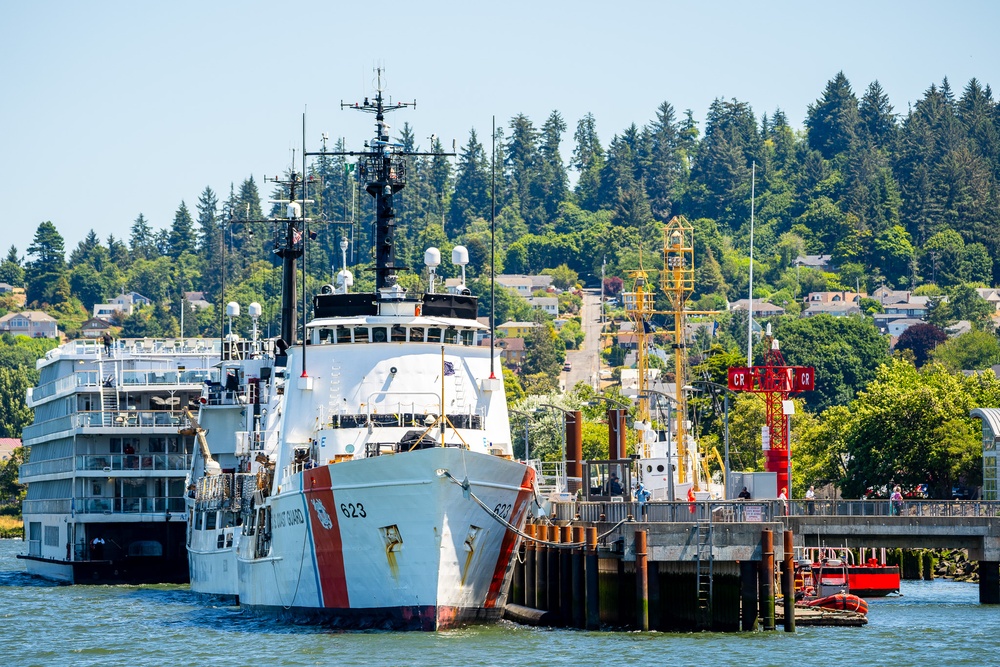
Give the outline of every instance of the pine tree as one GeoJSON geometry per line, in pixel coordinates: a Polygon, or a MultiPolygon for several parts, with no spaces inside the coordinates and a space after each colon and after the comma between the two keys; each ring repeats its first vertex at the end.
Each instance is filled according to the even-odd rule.
{"type": "Polygon", "coordinates": [[[155,251],[154,233],[151,227],[141,212],[134,222],[131,228],[130,239],[130,248],[132,261],[139,259],[151,259],[155,251]]]}
{"type": "Polygon", "coordinates": [[[448,212],[446,230],[448,237],[453,238],[464,232],[474,219],[488,217],[490,188],[490,178],[489,163],[485,155],[482,144],[478,140],[475,130],[471,129],[468,144],[461,150],[455,187],[448,212]]]}
{"type": "Polygon", "coordinates": [[[41,223],[37,229],[32,243],[28,248],[27,254],[35,258],[27,262],[25,274],[27,303],[46,303],[55,304],[57,281],[65,278],[66,273],[64,240],[50,220],[41,223]]]}
{"type": "Polygon", "coordinates": [[[588,112],[578,123],[574,134],[575,146],[571,165],[579,174],[575,191],[580,206],[586,210],[595,211],[599,208],[600,175],[604,165],[604,151],[600,143],[596,128],[596,122],[592,114],[588,112]]]}
{"type": "Polygon", "coordinates": [[[649,176],[646,181],[653,215],[663,220],[668,220],[672,215],[675,203],[681,195],[687,175],[687,168],[683,153],[680,147],[680,133],[673,106],[665,101],[658,107],[656,116],[650,128],[650,154],[649,176]]]}
{"type": "Polygon", "coordinates": [[[184,253],[193,253],[197,242],[195,235],[193,221],[185,202],[182,200],[174,218],[169,235],[169,256],[176,260],[184,253]]]}
{"type": "Polygon", "coordinates": [[[560,205],[567,198],[568,188],[568,181],[560,150],[562,134],[566,131],[567,125],[559,112],[554,110],[547,119],[541,130],[541,142],[539,148],[540,171],[539,190],[536,194],[540,199],[545,212],[545,223],[549,226],[556,216],[560,205]]]}
{"type": "Polygon", "coordinates": [[[896,118],[888,96],[877,80],[870,84],[860,102],[858,110],[860,124],[859,128],[864,132],[866,139],[877,148],[885,150],[891,147],[897,131],[896,118]]]}
{"type": "Polygon", "coordinates": [[[19,256],[16,246],[12,245],[8,251],[7,257],[0,263],[0,281],[15,287],[20,287],[24,285],[25,271],[22,265],[22,260],[19,256]]]}
{"type": "Polygon", "coordinates": [[[859,121],[858,102],[845,75],[842,71],[829,81],[822,97],[813,104],[809,105],[805,123],[808,133],[808,141],[810,148],[819,151],[825,159],[830,159],[846,151],[857,136],[857,130],[859,121]]]}

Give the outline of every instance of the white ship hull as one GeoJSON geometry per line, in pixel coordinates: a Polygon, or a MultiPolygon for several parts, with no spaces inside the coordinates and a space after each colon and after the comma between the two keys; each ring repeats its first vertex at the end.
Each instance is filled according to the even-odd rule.
{"type": "Polygon", "coordinates": [[[524,523],[532,496],[534,472],[526,466],[503,458],[450,447],[439,447],[308,469],[287,479],[278,493],[263,505],[270,510],[270,539],[267,543],[267,527],[241,539],[238,562],[240,603],[246,609],[278,616],[326,622],[336,627],[413,629],[434,630],[471,622],[498,620],[506,597],[507,575],[518,537],[472,498],[472,494],[519,529],[524,523]],[[469,493],[442,472],[448,470],[456,480],[469,479],[469,493]]]}

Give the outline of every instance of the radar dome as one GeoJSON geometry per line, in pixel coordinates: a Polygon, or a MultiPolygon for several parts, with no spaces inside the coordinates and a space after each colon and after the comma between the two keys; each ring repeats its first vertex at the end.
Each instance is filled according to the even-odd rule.
{"type": "Polygon", "coordinates": [[[226,306],[226,315],[232,317],[240,317],[240,305],[234,301],[230,301],[226,306]]]}
{"type": "Polygon", "coordinates": [[[431,247],[425,251],[424,261],[426,266],[431,267],[436,267],[440,265],[441,257],[439,248],[431,247]]]}
{"type": "Polygon", "coordinates": [[[452,260],[453,264],[464,266],[469,263],[469,257],[468,250],[465,246],[457,245],[452,249],[452,260]]]}
{"type": "Polygon", "coordinates": [[[249,304],[248,311],[249,316],[253,319],[257,319],[261,316],[262,312],[262,306],[257,302],[253,302],[249,304]]]}

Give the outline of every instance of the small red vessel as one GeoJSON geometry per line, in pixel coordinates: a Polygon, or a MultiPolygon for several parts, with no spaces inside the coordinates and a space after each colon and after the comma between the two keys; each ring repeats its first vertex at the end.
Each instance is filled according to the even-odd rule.
{"type": "Polygon", "coordinates": [[[861,563],[854,563],[855,553],[849,549],[843,548],[819,547],[798,550],[797,558],[808,558],[811,563],[814,573],[823,561],[829,559],[838,559],[846,563],[848,576],[849,593],[865,598],[874,597],[882,597],[899,594],[900,588],[900,570],[898,565],[886,565],[886,549],[860,549],[861,563]]]}

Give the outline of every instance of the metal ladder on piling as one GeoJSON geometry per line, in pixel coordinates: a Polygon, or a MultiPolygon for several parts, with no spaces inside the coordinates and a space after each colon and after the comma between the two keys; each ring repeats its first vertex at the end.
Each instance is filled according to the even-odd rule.
{"type": "Polygon", "coordinates": [[[696,526],[697,554],[697,587],[696,626],[700,629],[710,629],[712,621],[713,565],[713,528],[710,507],[698,507],[699,512],[708,511],[707,519],[698,516],[696,526]]]}

